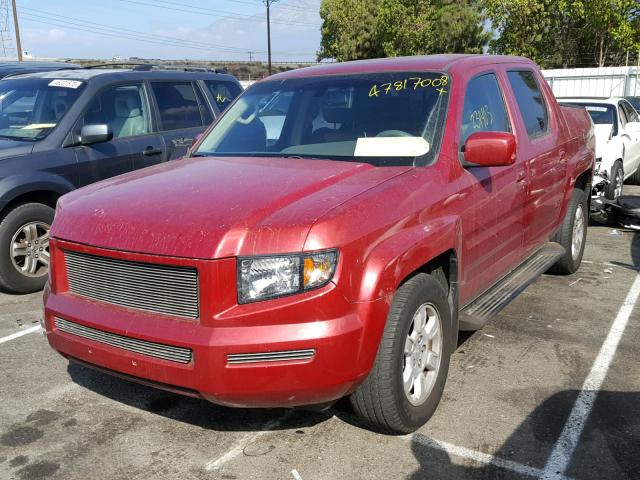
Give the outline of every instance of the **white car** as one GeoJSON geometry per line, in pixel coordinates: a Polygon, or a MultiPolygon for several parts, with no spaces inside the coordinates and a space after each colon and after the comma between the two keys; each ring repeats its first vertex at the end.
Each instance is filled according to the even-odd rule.
{"type": "MultiPolygon", "coordinates": [[[[635,183],[640,184],[640,118],[638,113],[628,101],[623,98],[612,97],[607,99],[582,97],[584,98],[564,98],[557,100],[562,104],[567,104],[585,107],[593,120],[596,139],[596,174],[603,176],[608,180],[602,191],[606,198],[613,200],[622,194],[624,180],[630,179],[635,183]]],[[[596,182],[594,178],[594,187],[596,182]]]]}

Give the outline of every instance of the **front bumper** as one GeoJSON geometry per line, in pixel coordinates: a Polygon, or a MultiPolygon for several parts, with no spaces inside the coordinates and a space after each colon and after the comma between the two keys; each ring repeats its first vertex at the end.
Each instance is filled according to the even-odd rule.
{"type": "MultiPolygon", "coordinates": [[[[55,269],[62,259],[63,249],[80,249],[97,254],[115,254],[63,242],[52,242],[53,281],[51,291],[45,291],[45,328],[47,339],[52,347],[66,357],[132,380],[189,395],[198,396],[218,404],[242,407],[285,407],[323,403],[335,400],[351,392],[367,375],[373,363],[389,306],[385,299],[367,303],[349,303],[333,283],[317,290],[293,296],[245,305],[223,301],[232,297],[222,284],[212,288],[220,275],[212,274],[212,270],[235,272],[235,259],[193,262],[202,275],[201,294],[205,297],[207,291],[216,291],[221,304],[218,309],[208,298],[201,299],[203,307],[199,320],[187,320],[118,306],[85,298],[67,291],[64,279],[58,278],[65,268],[55,269]],[[193,353],[191,362],[185,364],[149,356],[62,331],[57,327],[56,318],[116,335],[191,349],[193,353]],[[312,358],[240,363],[229,362],[229,355],[288,351],[292,350],[314,350],[312,358]]],[[[152,261],[149,256],[134,255],[136,260],[152,261]]],[[[235,290],[235,278],[223,282],[235,290]]],[[[130,255],[118,252],[121,257],[130,255]]]]}

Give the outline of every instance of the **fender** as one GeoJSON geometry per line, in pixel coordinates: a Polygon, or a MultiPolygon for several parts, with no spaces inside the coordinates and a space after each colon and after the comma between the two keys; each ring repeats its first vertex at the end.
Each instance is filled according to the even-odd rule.
{"type": "MultiPolygon", "coordinates": [[[[365,302],[370,305],[376,305],[382,298],[386,305],[387,313],[395,292],[403,280],[433,259],[450,250],[460,252],[459,243],[461,238],[459,216],[445,216],[431,221],[404,229],[384,239],[373,248],[365,258],[357,297],[359,302],[365,302]]],[[[378,321],[363,324],[363,344],[359,347],[358,359],[364,371],[369,371],[375,358],[375,353],[380,342],[387,316],[383,315],[378,321]],[[372,349],[366,349],[364,344],[377,346],[372,349]],[[367,353],[373,351],[373,356],[367,353]]],[[[458,334],[458,320],[457,311],[458,305],[452,304],[451,326],[452,330],[451,342],[457,342],[458,334]]],[[[455,302],[457,298],[457,289],[454,285],[453,298],[448,299],[455,302]]]]}
{"type": "Polygon", "coordinates": [[[397,289],[402,281],[430,261],[449,250],[460,251],[461,231],[459,217],[451,215],[435,219],[423,224],[416,225],[402,230],[378,243],[364,260],[363,274],[356,301],[361,302],[376,300],[393,294],[397,289]]]}
{"type": "Polygon", "coordinates": [[[44,191],[53,192],[59,195],[63,195],[77,188],[74,185],[63,177],[44,171],[37,171],[26,174],[13,175],[0,179],[0,210],[16,198],[24,194],[39,191],[44,191]]]}

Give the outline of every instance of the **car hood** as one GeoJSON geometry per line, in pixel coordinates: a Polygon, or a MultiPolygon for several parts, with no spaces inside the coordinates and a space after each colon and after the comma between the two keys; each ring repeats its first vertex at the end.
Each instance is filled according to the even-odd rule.
{"type": "Polygon", "coordinates": [[[60,199],[52,236],[56,238],[105,248],[160,255],[211,259],[231,256],[301,251],[309,229],[323,214],[353,197],[405,171],[411,167],[374,167],[368,164],[335,161],[283,158],[205,157],[170,162],[98,183],[71,193],[60,199]]]}
{"type": "Polygon", "coordinates": [[[10,157],[21,155],[29,154],[33,149],[36,142],[29,141],[22,141],[0,138],[0,160],[10,157]]]}

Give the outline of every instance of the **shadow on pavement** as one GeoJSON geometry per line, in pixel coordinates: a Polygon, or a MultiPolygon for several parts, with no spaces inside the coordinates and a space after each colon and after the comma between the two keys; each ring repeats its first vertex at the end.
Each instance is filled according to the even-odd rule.
{"type": "MultiPolygon", "coordinates": [[[[598,395],[594,407],[582,433],[579,444],[565,473],[569,478],[591,480],[612,479],[640,479],[640,392],[625,392],[601,391],[598,395]]],[[[526,466],[542,469],[562,430],[579,392],[571,390],[558,393],[550,397],[528,416],[494,455],[498,458],[509,460],[526,466]]],[[[456,479],[515,479],[526,478],[522,474],[492,465],[465,466],[470,462],[451,456],[443,450],[425,446],[414,438],[411,443],[411,449],[420,466],[415,472],[408,476],[407,480],[456,479]]],[[[461,423],[460,428],[464,428],[465,423],[461,423]]],[[[465,447],[473,449],[473,445],[465,447]]]]}
{"type": "Polygon", "coordinates": [[[274,409],[252,409],[230,408],[213,404],[204,400],[184,396],[163,391],[117,378],[70,362],[67,369],[72,380],[79,385],[109,399],[177,421],[197,426],[204,429],[219,431],[244,431],[248,432],[262,430],[268,423],[271,430],[279,430],[310,427],[328,419],[326,414],[300,410],[274,409]],[[288,411],[292,412],[279,422],[288,411]]]}

